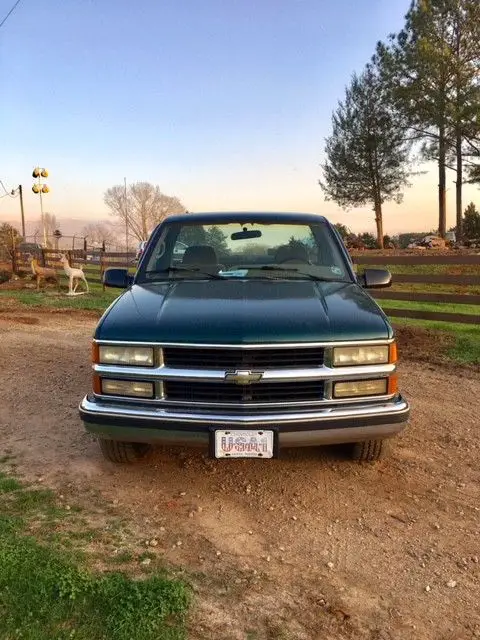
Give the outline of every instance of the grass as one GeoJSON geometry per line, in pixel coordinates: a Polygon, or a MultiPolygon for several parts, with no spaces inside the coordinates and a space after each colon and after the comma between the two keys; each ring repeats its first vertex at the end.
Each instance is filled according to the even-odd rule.
{"type": "MultiPolygon", "coordinates": [[[[372,268],[383,268],[387,269],[393,274],[414,274],[425,275],[429,274],[436,275],[478,275],[479,270],[479,266],[475,264],[467,265],[443,264],[433,264],[420,265],[416,264],[406,265],[372,265],[372,268]]],[[[362,270],[369,265],[360,265],[362,270]]]]}
{"type": "Polygon", "coordinates": [[[68,283],[66,279],[60,278],[60,284],[61,290],[59,291],[55,286],[50,286],[37,292],[34,288],[15,290],[11,290],[5,289],[0,291],[0,299],[13,299],[25,306],[30,307],[44,307],[54,309],[70,310],[71,309],[86,310],[102,312],[123,292],[119,289],[106,289],[104,292],[101,283],[89,282],[90,292],[79,296],[67,296],[68,287],[68,283]]]}
{"type": "Polygon", "coordinates": [[[463,304],[461,305],[449,303],[437,303],[423,302],[396,300],[382,299],[377,301],[382,307],[389,308],[436,312],[461,313],[468,315],[480,315],[480,306],[463,304]]]}
{"type": "Polygon", "coordinates": [[[0,299],[13,299],[28,307],[42,307],[46,308],[68,310],[72,309],[96,311],[103,312],[122,292],[118,290],[114,293],[111,291],[102,292],[93,290],[91,293],[76,297],[68,297],[63,293],[59,293],[49,288],[47,291],[36,292],[35,290],[7,291],[9,290],[0,291],[0,299]]]}
{"type": "Polygon", "coordinates": [[[453,346],[445,353],[446,357],[456,363],[463,365],[480,365],[480,332],[476,326],[454,323],[395,318],[394,325],[401,327],[417,327],[423,330],[428,330],[441,333],[452,337],[452,342],[453,346]]]}
{"type": "Polygon", "coordinates": [[[61,520],[72,517],[71,513],[57,506],[56,496],[51,492],[24,487],[14,478],[0,472],[0,637],[5,639],[44,640],[64,640],[74,638],[80,640],[178,640],[186,637],[185,620],[190,598],[188,589],[182,582],[170,579],[162,574],[154,574],[144,579],[134,579],[120,572],[94,573],[78,560],[77,555],[65,545],[46,544],[46,536],[34,536],[29,532],[36,531],[39,519],[52,533],[61,520]]]}

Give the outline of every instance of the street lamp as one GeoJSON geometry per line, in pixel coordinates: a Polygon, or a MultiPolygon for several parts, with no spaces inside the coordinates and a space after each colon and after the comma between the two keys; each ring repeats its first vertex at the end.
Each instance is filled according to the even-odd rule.
{"type": "Polygon", "coordinates": [[[32,173],[32,177],[38,179],[38,183],[34,183],[32,187],[32,191],[40,196],[41,219],[43,231],[44,243],[44,248],[47,248],[47,239],[43,206],[42,194],[49,193],[50,190],[47,184],[42,182],[42,178],[47,178],[49,174],[48,170],[44,168],[36,167],[32,173]]]}

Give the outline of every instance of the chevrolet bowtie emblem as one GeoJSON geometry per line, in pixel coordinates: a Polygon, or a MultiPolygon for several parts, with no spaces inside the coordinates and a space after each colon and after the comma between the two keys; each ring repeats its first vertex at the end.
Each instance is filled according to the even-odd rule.
{"type": "Polygon", "coordinates": [[[238,385],[249,385],[253,383],[258,382],[263,378],[263,372],[253,372],[249,370],[238,370],[234,371],[225,373],[225,380],[234,383],[238,385]]]}

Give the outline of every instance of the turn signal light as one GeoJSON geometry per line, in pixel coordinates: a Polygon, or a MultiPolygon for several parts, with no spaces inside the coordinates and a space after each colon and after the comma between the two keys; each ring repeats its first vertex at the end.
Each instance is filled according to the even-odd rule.
{"type": "Polygon", "coordinates": [[[397,362],[398,358],[398,351],[397,344],[398,343],[394,342],[390,344],[389,353],[389,362],[390,364],[394,364],[397,362]]]}
{"type": "Polygon", "coordinates": [[[388,393],[389,395],[393,395],[398,393],[398,377],[397,375],[393,375],[389,377],[388,382],[388,393]]]}

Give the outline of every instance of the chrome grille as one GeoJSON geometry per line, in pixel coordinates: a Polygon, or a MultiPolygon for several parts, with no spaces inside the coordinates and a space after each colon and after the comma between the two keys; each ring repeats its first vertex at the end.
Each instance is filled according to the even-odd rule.
{"type": "Polygon", "coordinates": [[[261,383],[242,386],[224,382],[210,382],[168,381],[164,382],[164,391],[167,400],[181,402],[241,404],[258,403],[282,403],[289,404],[297,402],[314,402],[322,400],[324,396],[324,381],[314,380],[312,381],[261,383]]]}
{"type": "Polygon", "coordinates": [[[165,365],[174,368],[197,369],[218,369],[223,370],[244,368],[251,369],[257,369],[308,368],[322,366],[324,362],[324,347],[266,348],[252,348],[246,349],[238,348],[209,348],[163,347],[163,356],[165,365]]]}

